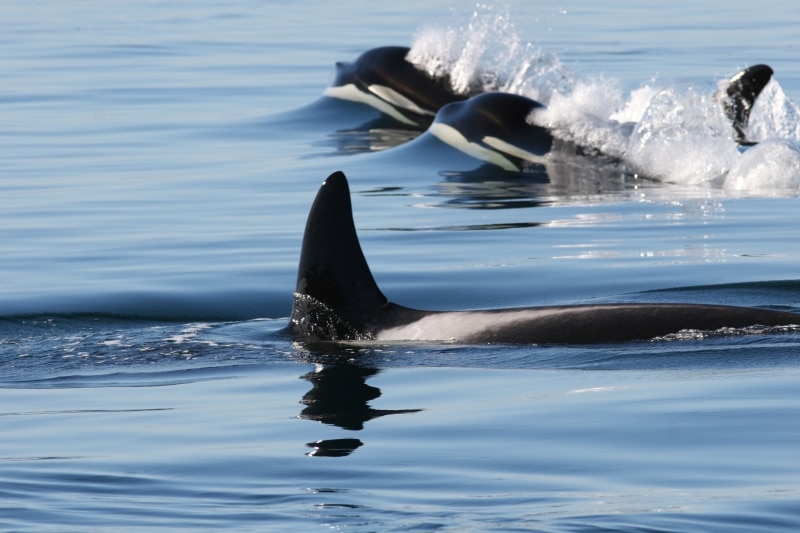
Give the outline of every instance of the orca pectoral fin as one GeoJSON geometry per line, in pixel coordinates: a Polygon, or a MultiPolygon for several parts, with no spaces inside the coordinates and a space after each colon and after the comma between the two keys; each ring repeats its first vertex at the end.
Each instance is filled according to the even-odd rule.
{"type": "Polygon", "coordinates": [[[772,68],[766,65],[760,64],[743,70],[730,79],[721,97],[721,104],[726,115],[731,121],[735,133],[736,141],[741,144],[752,144],[747,140],[746,132],[751,110],[757,98],[771,79],[773,74],[772,68]]]}
{"type": "Polygon", "coordinates": [[[370,322],[388,302],[375,282],[359,243],[353,220],[349,186],[344,173],[337,171],[330,175],[321,186],[312,206],[307,221],[302,247],[290,327],[296,334],[321,340],[352,340],[371,337],[370,322]]]}

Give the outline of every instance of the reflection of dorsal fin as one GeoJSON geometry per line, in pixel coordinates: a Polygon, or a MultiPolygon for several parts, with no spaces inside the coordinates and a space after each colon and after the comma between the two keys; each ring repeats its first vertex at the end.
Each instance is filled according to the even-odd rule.
{"type": "Polygon", "coordinates": [[[330,175],[322,185],[309,213],[302,246],[292,318],[292,326],[297,333],[313,336],[318,336],[312,329],[322,326],[334,330],[325,335],[340,339],[357,337],[366,322],[388,303],[374,280],[360,246],[353,221],[349,187],[345,175],[338,171],[330,175]],[[318,320],[306,327],[310,307],[315,314],[326,313],[331,314],[319,325],[318,320]]]}
{"type": "Polygon", "coordinates": [[[758,96],[770,80],[774,72],[768,65],[755,65],[740,72],[731,78],[722,97],[722,103],[725,114],[731,120],[735,133],[737,142],[741,144],[750,144],[747,139],[745,131],[747,127],[751,110],[758,96]]]}

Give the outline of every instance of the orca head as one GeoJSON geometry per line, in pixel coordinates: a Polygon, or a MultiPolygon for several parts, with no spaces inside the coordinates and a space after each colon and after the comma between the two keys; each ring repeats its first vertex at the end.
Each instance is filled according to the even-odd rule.
{"type": "Polygon", "coordinates": [[[495,164],[509,171],[521,171],[528,163],[541,164],[553,146],[553,137],[549,129],[530,123],[529,118],[534,111],[546,107],[539,102],[517,94],[497,92],[482,93],[465,101],[451,103],[440,109],[431,128],[430,132],[441,140],[475,157],[495,164]]]}
{"type": "Polygon", "coordinates": [[[339,171],[330,175],[321,186],[309,213],[302,246],[292,313],[289,327],[294,335],[317,340],[356,340],[370,338],[369,324],[379,310],[389,303],[374,281],[358,240],[353,219],[349,187],[345,175],[339,171]]]}
{"type": "Polygon", "coordinates": [[[724,90],[724,94],[719,94],[724,112],[732,124],[734,130],[737,143],[744,145],[755,144],[747,140],[746,131],[751,110],[757,98],[771,79],[773,74],[772,68],[766,65],[760,64],[743,70],[731,78],[724,90]]]}
{"type": "Polygon", "coordinates": [[[448,103],[465,99],[470,95],[456,93],[451,87],[449,77],[433,77],[405,59],[411,49],[400,46],[386,46],[372,49],[363,53],[352,63],[340,62],[336,64],[336,72],[332,87],[339,87],[353,85],[360,91],[375,97],[396,109],[409,120],[419,125],[428,125],[439,109],[448,103]]]}

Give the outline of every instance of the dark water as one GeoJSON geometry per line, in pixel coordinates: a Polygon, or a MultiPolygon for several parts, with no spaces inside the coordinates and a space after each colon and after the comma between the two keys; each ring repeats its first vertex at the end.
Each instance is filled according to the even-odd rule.
{"type": "Polygon", "coordinates": [[[800,10],[787,4],[679,2],[656,6],[621,1],[610,4],[537,2],[486,5],[428,2],[385,7],[361,3],[140,3],[129,6],[32,2],[1,7],[0,61],[6,74],[0,96],[0,413],[0,529],[11,531],[201,530],[487,531],[795,531],[798,526],[800,336],[795,328],[756,328],[718,332],[687,332],[653,341],[597,346],[470,346],[405,343],[307,347],[285,336],[304,222],[317,188],[330,172],[342,168],[350,179],[356,225],[375,279],[391,300],[417,308],[454,309],[616,301],[721,303],[800,311],[797,144],[800,133],[796,31],[800,10]],[[417,54],[455,57],[449,65],[457,82],[489,71],[503,88],[548,102],[553,126],[572,138],[624,153],[661,179],[633,179],[592,160],[550,170],[551,178],[500,172],[411,128],[397,128],[364,106],[322,97],[337,61],[350,61],[369,48],[390,44],[413,46],[417,54]],[[710,101],[719,81],[754,63],[770,63],[776,77],[753,113],[752,132],[762,143],[744,154],[715,133],[710,101]],[[654,141],[632,144],[594,119],[612,114],[635,119],[654,141]]]}

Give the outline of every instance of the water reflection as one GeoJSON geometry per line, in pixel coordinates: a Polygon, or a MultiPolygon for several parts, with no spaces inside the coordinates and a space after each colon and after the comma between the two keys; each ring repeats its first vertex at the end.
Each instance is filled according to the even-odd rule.
{"type": "Polygon", "coordinates": [[[339,363],[328,366],[320,365],[313,371],[300,377],[312,383],[312,389],[306,393],[300,403],[306,406],[300,413],[301,418],[312,420],[354,431],[363,430],[365,422],[377,417],[393,414],[414,412],[419,410],[380,410],[372,408],[368,402],[381,396],[381,390],[366,383],[366,379],[380,372],[377,368],[363,367],[350,363],[339,363]]]}
{"type": "Polygon", "coordinates": [[[439,192],[448,199],[440,206],[473,209],[505,209],[547,206],[582,198],[615,197],[638,189],[654,187],[662,184],[638,178],[615,163],[599,157],[594,159],[582,156],[567,159],[555,157],[543,165],[531,165],[521,173],[500,170],[487,163],[469,171],[439,171],[444,179],[437,184],[439,192]]]}
{"type": "Polygon", "coordinates": [[[344,457],[349,455],[363,444],[359,439],[351,438],[344,438],[340,439],[335,439],[319,440],[311,443],[307,443],[306,446],[313,449],[312,451],[307,453],[308,456],[329,457],[344,457]]]}
{"type": "MultiPolygon", "coordinates": [[[[307,362],[313,362],[316,366],[315,370],[299,377],[310,382],[312,387],[303,397],[300,402],[304,407],[298,417],[339,427],[351,431],[363,430],[365,422],[381,416],[419,412],[422,409],[410,409],[390,410],[374,409],[368,402],[381,396],[381,390],[366,383],[367,379],[379,373],[379,368],[353,360],[353,351],[340,347],[330,347],[336,350],[346,351],[346,354],[330,355],[316,355],[308,358],[307,362]]],[[[342,438],[316,441],[305,445],[314,449],[307,455],[316,456],[343,457],[364,444],[357,438],[342,438]]]]}
{"type": "Polygon", "coordinates": [[[449,171],[439,172],[445,179],[437,184],[438,191],[448,199],[440,207],[449,207],[473,209],[509,209],[539,207],[550,204],[543,193],[550,182],[545,171],[539,172],[515,173],[499,170],[487,164],[470,171],[449,171]]]}
{"type": "Polygon", "coordinates": [[[309,156],[309,158],[324,156],[348,155],[381,151],[407,143],[419,135],[420,131],[412,129],[393,126],[385,124],[381,121],[375,120],[357,127],[341,129],[329,134],[326,140],[313,143],[313,147],[333,148],[332,152],[309,156]]]}
{"type": "Polygon", "coordinates": [[[304,158],[309,159],[334,156],[376,152],[406,144],[421,134],[424,130],[417,127],[401,123],[369,106],[353,102],[323,96],[306,106],[271,116],[264,120],[261,129],[268,125],[271,131],[279,131],[285,135],[294,132],[306,138],[309,132],[315,135],[324,134],[324,139],[311,142],[312,147],[323,150],[308,154],[304,158]]]}

